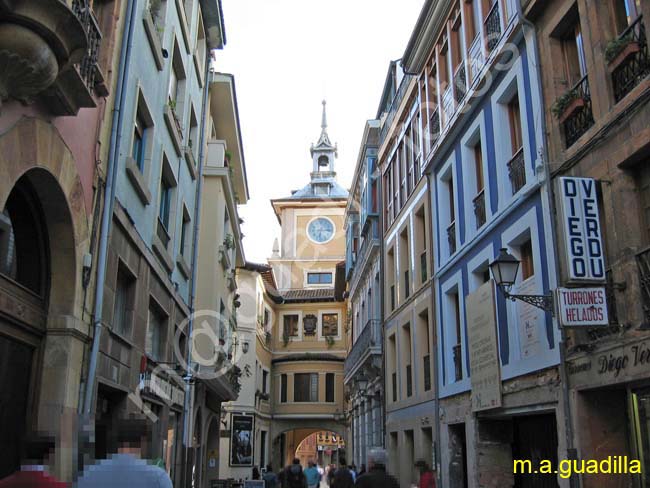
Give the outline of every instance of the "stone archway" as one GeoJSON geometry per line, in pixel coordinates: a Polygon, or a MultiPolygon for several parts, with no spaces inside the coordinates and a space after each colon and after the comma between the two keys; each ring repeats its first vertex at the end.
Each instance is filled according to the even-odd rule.
{"type": "MultiPolygon", "coordinates": [[[[64,479],[69,479],[77,433],[76,424],[80,381],[89,323],[83,323],[83,282],[80,264],[89,246],[88,222],[79,172],[72,154],[54,127],[45,121],[34,118],[22,118],[10,129],[0,136],[0,212],[6,211],[17,191],[27,194],[39,216],[37,225],[42,236],[44,249],[43,260],[39,265],[43,273],[43,287],[24,293],[7,270],[2,275],[0,290],[0,310],[4,319],[0,322],[0,334],[23,344],[31,344],[34,350],[29,386],[29,397],[25,429],[49,433],[58,439],[57,474],[64,479]]],[[[11,368],[3,368],[4,374],[11,374],[11,368]]]]}
{"type": "Polygon", "coordinates": [[[220,445],[220,418],[212,414],[208,420],[205,443],[206,447],[205,460],[205,486],[209,487],[212,480],[216,480],[219,479],[219,470],[220,456],[224,455],[228,455],[228,453],[223,453],[219,451],[220,445]]]}
{"type": "Polygon", "coordinates": [[[300,443],[310,435],[317,432],[324,431],[333,432],[346,441],[346,426],[333,420],[313,419],[300,419],[282,420],[278,419],[273,422],[271,453],[272,463],[274,467],[282,468],[289,464],[293,458],[296,449],[300,443]],[[298,434],[287,443],[288,434],[298,434]]]}

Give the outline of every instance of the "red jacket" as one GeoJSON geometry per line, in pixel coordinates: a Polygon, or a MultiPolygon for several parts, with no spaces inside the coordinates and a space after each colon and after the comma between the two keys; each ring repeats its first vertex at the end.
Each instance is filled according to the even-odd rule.
{"type": "Polygon", "coordinates": [[[422,472],[419,483],[419,488],[435,488],[435,479],[434,475],[432,471],[425,471],[423,474],[422,472]]]}
{"type": "Polygon", "coordinates": [[[0,488],[68,488],[67,484],[56,480],[56,479],[41,471],[19,471],[1,480],[0,481],[0,488]]]}

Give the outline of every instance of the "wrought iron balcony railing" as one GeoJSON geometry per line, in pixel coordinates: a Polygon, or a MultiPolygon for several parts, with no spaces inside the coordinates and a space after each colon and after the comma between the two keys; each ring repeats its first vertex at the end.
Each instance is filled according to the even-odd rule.
{"type": "Polygon", "coordinates": [[[637,254],[636,258],[639,271],[640,284],[641,288],[642,303],[644,314],[646,324],[650,324],[650,248],[649,248],[637,254]]]}
{"type": "Polygon", "coordinates": [[[474,212],[476,220],[476,228],[478,229],[485,224],[486,220],[485,197],[485,193],[483,189],[473,198],[473,204],[474,212]]]}
{"type": "Polygon", "coordinates": [[[509,177],[511,184],[513,196],[526,184],[525,165],[523,147],[521,147],[514,155],[507,164],[509,177]]]}
{"type": "Polygon", "coordinates": [[[377,354],[381,354],[382,344],[382,336],[381,321],[377,319],[371,319],[366,322],[360,334],[354,343],[345,361],[344,370],[346,375],[353,371],[359,364],[365,353],[370,352],[372,348],[375,348],[377,354]]]}
{"type": "Polygon", "coordinates": [[[391,102],[390,107],[388,110],[388,114],[385,120],[380,133],[380,146],[384,140],[388,131],[393,123],[396,112],[404,96],[407,87],[413,76],[411,75],[404,75],[396,92],[391,102]]]}
{"type": "Polygon", "coordinates": [[[499,1],[495,1],[487,15],[484,22],[484,31],[486,38],[487,51],[492,51],[498,43],[501,36],[501,17],[499,1]]]}
{"type": "Polygon", "coordinates": [[[457,245],[456,240],[456,233],[455,231],[456,227],[454,220],[447,228],[447,235],[449,250],[449,256],[456,252],[457,245]]]}
{"type": "Polygon", "coordinates": [[[572,112],[566,116],[562,123],[565,139],[565,144],[567,148],[574,144],[594,123],[589,85],[586,74],[570,91],[575,92],[576,100],[576,105],[572,112]]]}
{"type": "Polygon", "coordinates": [[[463,379],[462,364],[462,349],[461,344],[456,344],[453,348],[453,357],[455,377],[455,381],[459,381],[463,379]]]}
{"type": "Polygon", "coordinates": [[[464,61],[461,61],[454,75],[453,81],[454,87],[454,96],[456,103],[460,104],[465,96],[467,89],[467,82],[466,71],[464,61]]]}
{"type": "Polygon", "coordinates": [[[612,78],[615,101],[618,102],[623,98],[646,77],[650,74],[650,58],[644,24],[641,14],[625,31],[621,33],[618,39],[623,41],[627,44],[621,51],[618,56],[625,56],[612,71],[612,78]]]}
{"type": "Polygon", "coordinates": [[[86,52],[78,67],[79,72],[87,87],[90,91],[94,91],[97,80],[97,77],[100,72],[98,65],[99,52],[102,36],[98,23],[92,10],[87,0],[73,0],[72,5],[73,12],[83,25],[87,35],[88,40],[88,44],[86,52]]]}
{"type": "Polygon", "coordinates": [[[437,141],[440,135],[440,112],[437,106],[433,112],[432,112],[429,120],[428,131],[429,144],[428,146],[430,150],[433,147],[437,141]]]}

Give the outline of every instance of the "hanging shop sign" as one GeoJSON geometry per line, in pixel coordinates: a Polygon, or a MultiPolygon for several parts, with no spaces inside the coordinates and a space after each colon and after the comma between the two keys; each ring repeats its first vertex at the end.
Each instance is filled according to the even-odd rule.
{"type": "Polygon", "coordinates": [[[497,342],[494,289],[491,279],[466,298],[469,344],[472,411],[480,411],[500,407],[502,403],[500,369],[497,342]]]}
{"type": "Polygon", "coordinates": [[[560,177],[559,181],[560,189],[560,207],[562,218],[563,241],[567,260],[567,267],[568,277],[571,282],[601,282],[605,280],[604,250],[603,250],[597,197],[596,180],[589,178],[560,177]]]}
{"type": "Polygon", "coordinates": [[[249,415],[239,415],[233,414],[231,417],[231,431],[230,466],[241,467],[249,467],[253,465],[253,448],[254,450],[253,426],[254,418],[249,415]]]}
{"type": "Polygon", "coordinates": [[[184,401],[184,390],[172,383],[167,379],[151,371],[146,371],[140,374],[140,390],[156,396],[170,404],[179,405],[183,405],[184,401]]]}
{"type": "Polygon", "coordinates": [[[559,318],[561,326],[567,327],[609,325],[606,292],[604,287],[597,287],[595,288],[558,288],[557,295],[559,318]]]}

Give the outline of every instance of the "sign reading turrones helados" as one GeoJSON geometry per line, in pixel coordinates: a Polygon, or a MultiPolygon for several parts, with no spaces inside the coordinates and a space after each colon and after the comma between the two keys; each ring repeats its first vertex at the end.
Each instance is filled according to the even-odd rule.
{"type": "Polygon", "coordinates": [[[470,358],[472,411],[480,411],[500,407],[502,403],[500,369],[497,340],[494,290],[493,281],[490,280],[473,293],[467,296],[466,301],[468,328],[468,338],[470,358]]]}

